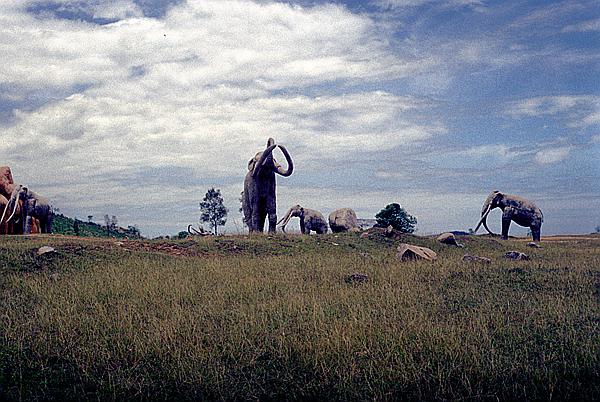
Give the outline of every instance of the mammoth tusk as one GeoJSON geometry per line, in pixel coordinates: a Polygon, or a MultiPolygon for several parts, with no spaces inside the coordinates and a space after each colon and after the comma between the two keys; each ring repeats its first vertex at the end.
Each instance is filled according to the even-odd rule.
{"type": "MultiPolygon", "coordinates": [[[[14,216],[15,215],[18,203],[18,200],[15,199],[14,202],[14,208],[12,213],[8,219],[7,220],[8,223],[14,216]]],[[[13,199],[11,196],[11,200],[13,199]]]]}
{"type": "Polygon", "coordinates": [[[293,172],[294,166],[292,159],[289,153],[285,147],[281,145],[276,145],[280,148],[286,159],[288,166],[287,170],[283,170],[280,165],[276,167],[276,173],[280,174],[282,176],[286,177],[290,176],[293,172]]]}
{"type": "Polygon", "coordinates": [[[483,222],[486,220],[487,216],[491,210],[491,205],[488,205],[486,210],[483,212],[479,222],[478,223],[478,224],[474,231],[476,233],[483,222]]]}
{"type": "Polygon", "coordinates": [[[4,219],[6,212],[7,211],[10,204],[10,202],[6,202],[8,203],[6,204],[0,220],[0,223],[1,225],[4,220],[4,219]]]}

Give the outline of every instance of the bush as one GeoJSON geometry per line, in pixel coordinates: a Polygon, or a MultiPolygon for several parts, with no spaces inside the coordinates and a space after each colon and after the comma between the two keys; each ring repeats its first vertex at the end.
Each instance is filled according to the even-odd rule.
{"type": "Polygon", "coordinates": [[[413,233],[415,230],[417,222],[416,218],[409,214],[397,203],[388,204],[388,205],[378,213],[375,217],[377,221],[376,227],[387,227],[391,225],[394,229],[404,233],[413,233]]]}

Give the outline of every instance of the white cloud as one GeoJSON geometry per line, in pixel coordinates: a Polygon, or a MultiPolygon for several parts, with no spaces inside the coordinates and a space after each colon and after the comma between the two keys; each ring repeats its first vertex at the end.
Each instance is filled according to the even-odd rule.
{"type": "Polygon", "coordinates": [[[510,103],[506,108],[506,114],[514,118],[529,117],[564,115],[571,127],[585,127],[600,124],[600,96],[592,95],[560,95],[556,96],[544,96],[525,99],[510,103]]]}
{"type": "Polygon", "coordinates": [[[600,18],[597,19],[589,20],[566,26],[562,30],[562,32],[587,32],[600,31],[600,18]]]}
{"type": "Polygon", "coordinates": [[[572,149],[572,146],[566,146],[562,147],[543,149],[539,151],[535,154],[535,161],[540,164],[552,164],[564,161],[569,155],[572,149]]]}

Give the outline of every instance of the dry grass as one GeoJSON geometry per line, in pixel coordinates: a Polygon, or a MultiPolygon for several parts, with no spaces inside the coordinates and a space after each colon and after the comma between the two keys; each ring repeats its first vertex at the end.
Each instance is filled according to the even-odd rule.
{"type": "Polygon", "coordinates": [[[545,244],[543,249],[526,251],[518,240],[502,242],[482,237],[464,239],[468,252],[493,258],[491,265],[466,264],[459,260],[466,250],[441,246],[430,240],[410,238],[413,242],[435,248],[441,260],[434,263],[399,263],[394,260],[394,241],[378,237],[371,241],[351,234],[342,236],[239,237],[172,243],[193,251],[194,258],[143,251],[127,251],[106,241],[80,241],[56,238],[0,238],[0,396],[12,399],[182,399],[343,400],[440,399],[598,399],[600,394],[600,238],[545,244]],[[508,249],[520,249],[533,256],[530,262],[513,262],[500,258],[508,249]],[[368,274],[370,279],[366,284],[348,285],[343,278],[354,271],[368,274]],[[53,256],[34,257],[34,250],[42,244],[52,244],[59,252],[53,256]]]}

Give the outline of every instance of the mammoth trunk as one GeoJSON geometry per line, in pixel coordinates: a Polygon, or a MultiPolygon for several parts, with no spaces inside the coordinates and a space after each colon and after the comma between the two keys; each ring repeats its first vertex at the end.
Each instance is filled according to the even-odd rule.
{"type": "Polygon", "coordinates": [[[265,150],[256,164],[253,172],[253,176],[257,176],[263,168],[267,167],[267,165],[273,165],[272,151],[278,146],[276,145],[269,145],[265,150]]]}

